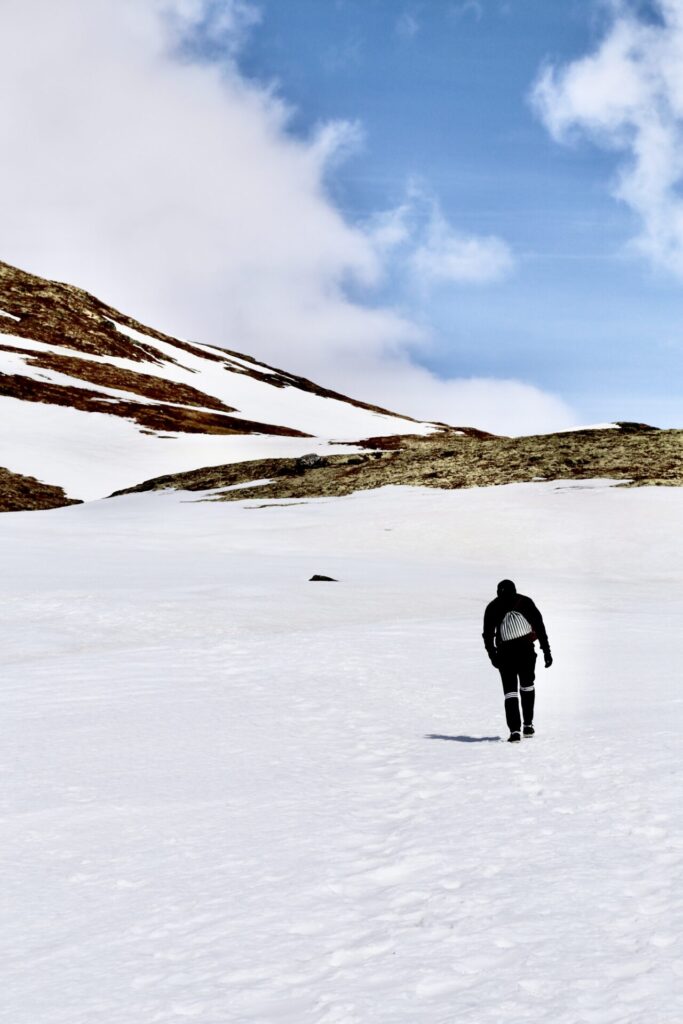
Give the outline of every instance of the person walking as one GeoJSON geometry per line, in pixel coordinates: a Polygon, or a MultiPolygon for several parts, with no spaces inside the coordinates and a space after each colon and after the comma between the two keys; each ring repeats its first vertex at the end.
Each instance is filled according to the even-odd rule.
{"type": "Polygon", "coordinates": [[[510,580],[502,580],[497,587],[497,597],[487,605],[484,616],[483,638],[486,650],[493,666],[499,670],[503,686],[506,719],[510,734],[508,742],[519,742],[522,735],[529,737],[534,735],[535,675],[536,652],[534,642],[537,638],[544,655],[545,667],[549,668],[553,662],[546,630],[541,613],[529,597],[517,593],[515,583],[510,580]]]}

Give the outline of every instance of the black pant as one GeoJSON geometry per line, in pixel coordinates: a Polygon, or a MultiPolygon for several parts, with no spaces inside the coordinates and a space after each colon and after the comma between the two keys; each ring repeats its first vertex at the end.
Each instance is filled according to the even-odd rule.
{"type": "Polygon", "coordinates": [[[521,693],[521,706],[524,725],[529,725],[533,723],[535,696],[535,689],[534,685],[535,675],[536,652],[532,641],[525,637],[501,643],[497,649],[498,661],[505,697],[505,711],[507,724],[511,732],[521,732],[519,697],[521,693]]]}

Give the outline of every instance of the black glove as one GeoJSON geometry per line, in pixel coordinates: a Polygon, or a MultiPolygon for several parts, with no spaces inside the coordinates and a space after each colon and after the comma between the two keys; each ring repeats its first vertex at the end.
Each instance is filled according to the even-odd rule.
{"type": "Polygon", "coordinates": [[[545,668],[550,668],[553,663],[553,659],[550,650],[544,652],[545,662],[545,668]]]}
{"type": "Polygon", "coordinates": [[[493,653],[489,655],[491,663],[494,668],[499,668],[499,658],[497,653],[493,653]]]}

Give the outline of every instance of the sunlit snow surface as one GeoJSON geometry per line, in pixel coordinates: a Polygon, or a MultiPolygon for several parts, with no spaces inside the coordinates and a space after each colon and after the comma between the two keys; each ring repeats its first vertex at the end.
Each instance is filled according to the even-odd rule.
{"type": "Polygon", "coordinates": [[[401,488],[309,503],[199,503],[187,493],[139,495],[65,509],[1,516],[3,659],[2,1020],[16,1024],[148,1024],[193,1020],[219,1024],[680,1024],[683,965],[683,853],[680,746],[683,712],[680,666],[683,491],[676,489],[625,489],[596,483],[527,485],[453,492],[401,488]],[[516,747],[506,745],[500,682],[484,655],[480,637],[483,607],[504,575],[536,599],[545,616],[557,663],[538,675],[537,737],[516,747]],[[339,583],[308,583],[314,572],[337,577],[339,583]]]}

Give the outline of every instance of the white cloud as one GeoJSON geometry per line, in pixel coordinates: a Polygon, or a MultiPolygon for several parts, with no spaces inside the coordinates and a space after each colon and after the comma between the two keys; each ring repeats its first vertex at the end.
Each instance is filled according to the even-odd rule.
{"type": "Polygon", "coordinates": [[[366,226],[367,233],[378,252],[382,254],[386,254],[411,242],[413,238],[413,230],[410,223],[412,208],[411,201],[407,201],[392,209],[374,214],[366,226]]]}
{"type": "Polygon", "coordinates": [[[439,210],[434,209],[424,240],[416,249],[412,258],[412,264],[419,279],[425,284],[440,282],[482,284],[500,280],[510,272],[514,263],[510,249],[505,242],[495,236],[476,236],[464,234],[454,229],[439,210]]]}
{"type": "Polygon", "coordinates": [[[311,150],[312,154],[317,160],[321,178],[335,164],[346,159],[355,150],[360,147],[364,140],[364,135],[362,127],[358,122],[340,121],[329,121],[320,126],[312,141],[311,150]]]}
{"type": "Polygon", "coordinates": [[[492,283],[505,278],[512,270],[515,262],[510,247],[499,237],[467,234],[454,228],[447,220],[436,197],[421,183],[412,180],[407,189],[405,198],[399,206],[373,216],[367,226],[368,233],[378,251],[386,257],[391,254],[394,265],[402,265],[405,274],[422,289],[441,284],[455,285],[492,283]]]}
{"type": "Polygon", "coordinates": [[[393,259],[408,261],[421,246],[461,281],[481,278],[493,252],[485,239],[464,248],[450,228],[439,228],[431,242],[426,222],[416,227],[410,211],[385,215],[384,227],[350,225],[330,200],[324,181],[331,163],[360,140],[358,127],[342,123],[323,126],[309,141],[296,138],[289,130],[290,111],[274,89],[244,79],[234,57],[260,12],[244,0],[37,0],[6,0],[1,4],[0,121],[0,218],[1,258],[40,273],[79,284],[139,318],[174,333],[246,351],[349,392],[417,415],[485,426],[497,418],[498,427],[540,429],[572,422],[571,412],[555,400],[530,389],[519,404],[520,384],[442,381],[412,363],[406,353],[430,342],[426,331],[390,307],[369,308],[348,299],[347,283],[380,283],[393,259]]]}
{"type": "Polygon", "coordinates": [[[596,51],[563,67],[546,67],[534,88],[533,101],[551,134],[562,142],[584,133],[601,146],[626,154],[614,190],[615,195],[630,206],[641,218],[642,232],[636,242],[638,249],[658,264],[683,277],[683,201],[679,192],[683,183],[683,6],[679,0],[652,0],[658,19],[639,20],[626,2],[614,2],[612,25],[596,51]]]}
{"type": "Polygon", "coordinates": [[[261,21],[261,11],[248,0],[231,0],[227,3],[203,0],[154,0],[160,12],[166,17],[168,29],[175,34],[176,45],[190,50],[193,42],[206,48],[208,43],[224,56],[235,57],[250,30],[261,21]]]}

